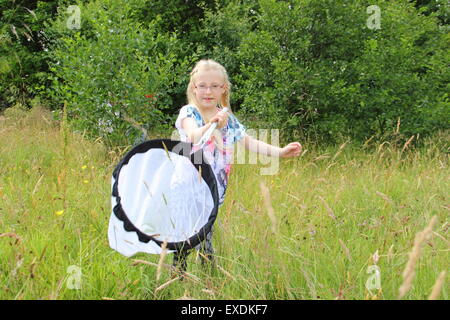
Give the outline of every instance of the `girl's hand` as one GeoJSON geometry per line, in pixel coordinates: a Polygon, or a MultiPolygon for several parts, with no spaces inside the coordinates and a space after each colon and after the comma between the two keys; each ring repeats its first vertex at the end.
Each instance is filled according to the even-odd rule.
{"type": "Polygon", "coordinates": [[[212,119],[211,117],[210,123],[217,122],[218,122],[217,127],[215,128],[220,129],[226,126],[228,121],[228,113],[223,111],[219,111],[212,119]]]}
{"type": "Polygon", "coordinates": [[[285,158],[291,157],[295,157],[299,156],[302,150],[302,147],[300,143],[298,142],[292,142],[294,143],[290,143],[281,150],[280,157],[285,158]]]}

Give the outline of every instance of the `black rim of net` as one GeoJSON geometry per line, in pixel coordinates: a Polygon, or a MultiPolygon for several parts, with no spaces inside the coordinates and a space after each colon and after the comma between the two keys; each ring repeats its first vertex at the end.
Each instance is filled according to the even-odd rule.
{"type": "Polygon", "coordinates": [[[113,173],[113,177],[115,181],[112,188],[112,195],[116,200],[116,204],[113,209],[115,215],[124,225],[124,229],[129,232],[136,232],[140,242],[148,243],[149,241],[153,241],[161,247],[163,242],[139,230],[129,219],[121,204],[121,198],[118,190],[119,178],[121,169],[126,165],[135,154],[144,153],[151,149],[164,149],[179,155],[186,156],[200,173],[203,179],[207,184],[213,197],[214,206],[207,222],[199,231],[199,232],[188,239],[184,241],[167,243],[167,249],[179,251],[192,249],[204,240],[206,236],[211,230],[217,216],[218,210],[218,192],[216,180],[214,174],[201,149],[191,154],[192,144],[184,142],[165,139],[158,139],[144,142],[132,148],[117,165],[113,173]]]}

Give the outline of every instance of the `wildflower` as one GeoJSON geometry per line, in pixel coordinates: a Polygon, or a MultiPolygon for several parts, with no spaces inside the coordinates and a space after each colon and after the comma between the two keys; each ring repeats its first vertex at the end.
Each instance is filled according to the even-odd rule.
{"type": "Polygon", "coordinates": [[[84,165],[80,168],[83,170],[85,170],[87,167],[87,165],[84,165]]]}
{"type": "Polygon", "coordinates": [[[61,216],[64,212],[64,210],[59,210],[61,211],[57,211],[54,213],[58,216],[61,216]]]}
{"type": "Polygon", "coordinates": [[[89,180],[83,180],[83,183],[88,184],[89,182],[89,180]]]}

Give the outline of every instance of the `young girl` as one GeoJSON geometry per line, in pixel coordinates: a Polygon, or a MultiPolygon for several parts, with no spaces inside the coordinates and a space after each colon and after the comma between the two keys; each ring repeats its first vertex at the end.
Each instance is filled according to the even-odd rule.
{"type": "MultiPolygon", "coordinates": [[[[302,147],[299,142],[293,142],[282,148],[264,143],[247,135],[245,128],[231,112],[230,101],[231,84],[228,78],[228,74],[223,66],[212,60],[200,60],[192,70],[187,90],[188,105],[182,106],[175,124],[179,132],[181,140],[196,144],[214,121],[218,123],[214,134],[204,147],[203,152],[215,174],[219,193],[219,207],[223,204],[233,157],[233,146],[236,142],[243,143],[246,149],[265,155],[283,157],[295,157],[300,155],[302,147]],[[228,107],[228,112],[221,111],[224,107],[228,107]]],[[[211,241],[212,235],[212,230],[197,250],[203,251],[202,255],[212,262],[214,252],[211,241]]],[[[181,269],[186,270],[186,259],[188,252],[182,251],[174,254],[174,267],[181,263],[181,269]]]]}

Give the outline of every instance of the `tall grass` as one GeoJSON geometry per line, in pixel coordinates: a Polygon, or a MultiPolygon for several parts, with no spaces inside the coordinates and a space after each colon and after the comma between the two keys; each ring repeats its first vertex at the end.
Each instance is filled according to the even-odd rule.
{"type": "Polygon", "coordinates": [[[100,141],[90,143],[80,135],[64,129],[64,124],[52,120],[50,113],[42,109],[35,109],[31,112],[11,112],[0,118],[0,299],[325,299],[398,299],[406,265],[415,272],[401,299],[449,299],[445,278],[449,259],[448,222],[450,203],[448,196],[449,185],[448,148],[442,141],[449,141],[447,133],[426,142],[423,149],[412,149],[410,145],[387,142],[380,144],[368,143],[362,147],[348,143],[324,150],[311,144],[303,145],[308,150],[300,159],[282,159],[279,174],[271,176],[260,176],[261,165],[234,165],[229,183],[226,200],[219,213],[214,240],[217,256],[217,269],[202,266],[195,253],[188,258],[188,276],[184,281],[172,280],[170,269],[171,255],[163,257],[140,254],[128,260],[108,247],[107,230],[110,213],[110,181],[112,171],[124,150],[114,151],[105,149],[100,141]],[[434,216],[436,222],[421,243],[420,254],[408,263],[414,248],[416,235],[427,227],[434,216]],[[374,265],[379,269],[381,287],[369,291],[365,286],[372,274],[367,272],[374,265]],[[69,266],[79,267],[81,274],[71,274],[69,266]],[[72,287],[73,277],[79,277],[79,289],[72,287]]]}

